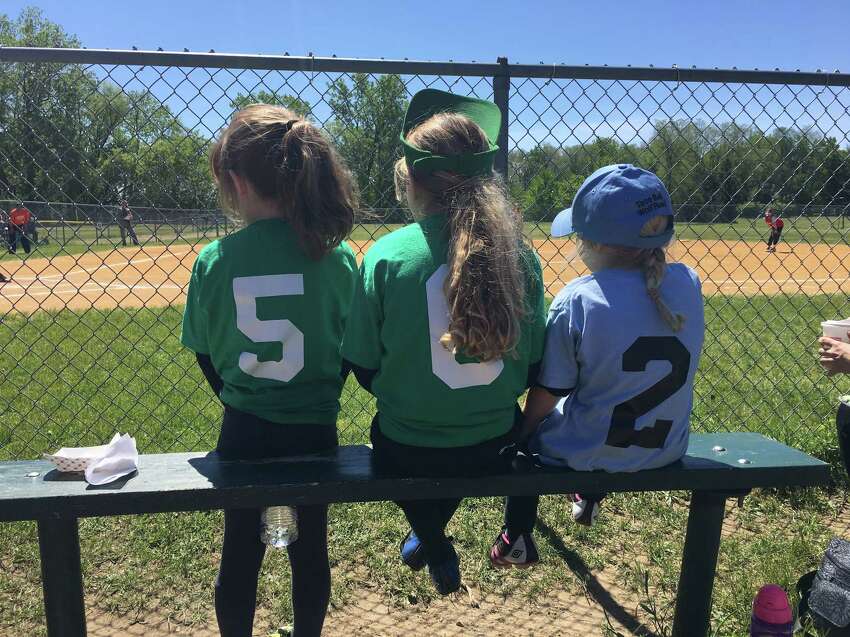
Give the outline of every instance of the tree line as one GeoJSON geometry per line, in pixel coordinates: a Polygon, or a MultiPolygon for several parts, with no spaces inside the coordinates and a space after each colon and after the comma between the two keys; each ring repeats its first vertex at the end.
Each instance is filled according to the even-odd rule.
{"type": "MultiPolygon", "coordinates": [[[[127,90],[78,65],[7,63],[0,66],[0,199],[63,201],[85,204],[115,204],[122,196],[139,206],[197,209],[216,208],[216,196],[206,161],[212,139],[187,125],[150,90],[127,90]]],[[[627,142],[601,137],[587,143],[565,146],[541,145],[510,150],[508,189],[527,220],[546,220],[569,203],[585,176],[601,165],[630,162],[653,170],[667,183],[675,204],[692,218],[728,218],[769,205],[801,204],[846,209],[850,204],[850,157],[834,138],[813,130],[743,127],[734,122],[717,123],[673,119],[655,121],[645,140],[627,142]]],[[[229,103],[233,111],[255,101],[282,105],[321,124],[338,147],[357,179],[363,208],[386,221],[400,221],[405,215],[394,195],[392,165],[400,155],[398,136],[409,96],[401,76],[355,74],[329,81],[323,99],[333,116],[319,123],[313,105],[296,96],[267,90],[239,94],[229,103]]],[[[15,20],[0,14],[0,46],[79,47],[82,43],[35,9],[25,9],[15,20]]]]}

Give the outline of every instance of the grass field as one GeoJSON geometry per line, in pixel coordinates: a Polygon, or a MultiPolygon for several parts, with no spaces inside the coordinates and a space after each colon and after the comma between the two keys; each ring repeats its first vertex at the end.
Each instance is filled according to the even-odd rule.
{"type": "MultiPolygon", "coordinates": [[[[110,226],[100,230],[89,224],[68,222],[64,224],[51,224],[39,231],[38,245],[32,245],[31,257],[49,258],[59,255],[74,255],[89,252],[99,252],[106,253],[121,246],[120,234],[117,226],[110,226]]],[[[225,227],[220,224],[217,234],[215,226],[201,230],[192,226],[155,225],[137,224],[135,228],[138,240],[143,244],[152,245],[179,245],[204,243],[224,235],[225,227]]],[[[23,249],[19,243],[16,254],[10,254],[6,248],[0,252],[0,261],[26,258],[23,249]]],[[[132,245],[131,240],[127,236],[127,244],[132,245]]],[[[227,229],[233,230],[232,223],[227,229]]],[[[4,247],[8,247],[4,240],[4,247]]]]}
{"type": "MultiPolygon", "coordinates": [[[[40,241],[46,238],[47,242],[35,247],[32,254],[38,257],[49,257],[61,254],[78,254],[89,251],[106,252],[121,245],[117,226],[111,226],[99,232],[90,224],[67,223],[51,225],[48,231],[41,230],[40,241]]],[[[843,217],[800,217],[787,220],[782,239],[790,243],[809,243],[846,244],[850,241],[850,223],[846,223],[843,217]]],[[[766,224],[760,219],[742,219],[731,223],[682,223],[677,226],[677,237],[682,239],[765,241],[768,234],[766,224]]],[[[232,230],[233,226],[210,227],[202,231],[186,226],[149,226],[139,223],[135,228],[140,242],[147,244],[183,245],[209,241],[225,234],[226,229],[232,230]]],[[[351,239],[360,242],[378,238],[398,228],[402,224],[357,224],[351,234],[351,239]]],[[[547,222],[526,222],[524,226],[527,238],[535,240],[549,238],[551,224],[547,222]]],[[[19,246],[17,255],[8,254],[5,250],[0,253],[0,260],[21,258],[24,252],[19,246]]]]}
{"type": "MultiPolygon", "coordinates": [[[[103,442],[117,427],[135,434],[143,451],[212,448],[221,410],[208,391],[190,353],[178,345],[180,308],[47,313],[6,318],[0,330],[15,337],[6,345],[0,373],[0,400],[11,411],[0,425],[0,459],[33,456],[33,450],[49,451],[63,444],[103,442]]],[[[832,421],[839,384],[823,375],[814,360],[813,345],[820,316],[847,307],[845,296],[784,296],[761,300],[717,296],[707,300],[709,335],[696,389],[695,430],[758,430],[837,464],[837,453],[832,421]]],[[[570,524],[563,498],[544,497],[539,528],[543,565],[528,572],[498,572],[489,568],[485,553],[501,522],[499,500],[467,500],[452,522],[465,578],[486,592],[532,600],[553,590],[584,591],[589,575],[606,569],[643,599],[643,615],[658,637],[669,633],[686,513],[686,494],[617,496],[606,500],[601,524],[589,531],[570,524]]],[[[208,622],[221,532],[220,512],[82,520],[80,525],[88,599],[106,612],[145,616],[157,612],[186,627],[208,622]]],[[[751,597],[760,584],[773,581],[791,587],[798,576],[817,565],[843,504],[837,495],[811,489],[804,494],[761,492],[748,498],[746,508],[730,512],[727,522],[738,530],[723,542],[712,623],[716,635],[742,635],[747,625],[751,597]]],[[[405,530],[401,513],[390,503],[333,506],[331,536],[335,605],[341,606],[364,578],[400,608],[427,605],[434,595],[426,576],[399,567],[395,546],[405,530]]],[[[39,635],[42,610],[34,523],[0,524],[0,633],[12,635],[39,635]]],[[[270,621],[289,618],[287,565],[280,556],[272,556],[264,566],[259,603],[270,621]]],[[[343,442],[364,442],[374,401],[348,379],[339,426],[343,442]]]]}

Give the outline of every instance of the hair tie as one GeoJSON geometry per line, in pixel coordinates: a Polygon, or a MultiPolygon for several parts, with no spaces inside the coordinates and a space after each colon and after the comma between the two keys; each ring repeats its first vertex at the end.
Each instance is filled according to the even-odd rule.
{"type": "Polygon", "coordinates": [[[284,149],[284,140],[287,134],[289,133],[293,126],[301,120],[297,119],[292,119],[277,125],[275,125],[280,127],[281,131],[280,137],[270,149],[270,153],[272,160],[275,165],[279,165],[282,169],[294,170],[287,165],[284,149]]]}

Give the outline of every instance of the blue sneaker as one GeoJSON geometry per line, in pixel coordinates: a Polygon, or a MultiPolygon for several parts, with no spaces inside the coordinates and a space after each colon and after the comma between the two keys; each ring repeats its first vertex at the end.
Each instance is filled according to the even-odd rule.
{"type": "Polygon", "coordinates": [[[402,562],[414,571],[420,571],[425,565],[425,558],[421,543],[415,532],[411,529],[402,541],[399,548],[402,562]]]}
{"type": "Polygon", "coordinates": [[[440,595],[447,595],[460,589],[461,581],[461,576],[459,568],[459,559],[451,543],[447,543],[447,549],[448,557],[445,561],[434,564],[428,564],[428,568],[431,579],[435,587],[440,595]]]}

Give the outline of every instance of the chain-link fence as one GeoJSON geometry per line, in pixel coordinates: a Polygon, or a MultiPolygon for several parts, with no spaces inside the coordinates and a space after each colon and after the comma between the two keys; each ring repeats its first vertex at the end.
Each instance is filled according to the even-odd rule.
{"type": "MultiPolygon", "coordinates": [[[[218,208],[206,161],[209,145],[237,108],[254,101],[280,103],[315,120],[335,142],[356,176],[365,212],[350,241],[361,255],[375,238],[409,220],[394,196],[391,166],[400,153],[397,140],[408,97],[423,87],[434,87],[494,100],[506,116],[497,165],[526,221],[526,234],[540,255],[550,296],[583,270],[570,242],[549,237],[552,215],[567,205],[586,174],[607,163],[631,162],[656,171],[667,184],[678,212],[678,238],[671,255],[697,269],[703,280],[707,317],[706,347],[696,389],[694,427],[703,430],[754,430],[828,457],[835,446],[829,423],[838,388],[817,367],[815,345],[821,320],[849,315],[847,292],[850,255],[846,218],[850,209],[850,78],[841,74],[599,67],[417,62],[124,51],[0,48],[0,206],[5,242],[0,272],[9,280],[0,285],[0,458],[32,457],[57,446],[103,442],[116,430],[133,432],[144,450],[207,449],[214,444],[220,410],[189,355],[178,343],[182,306],[191,266],[200,247],[236,228],[218,208]],[[786,222],[776,251],[768,251],[764,212],[772,207],[786,222]],[[33,213],[28,227],[13,226],[8,213],[23,206],[33,213]],[[118,203],[128,199],[133,218],[127,221],[118,203]]],[[[346,440],[364,440],[373,408],[371,398],[348,382],[339,426],[346,440]]]]}

